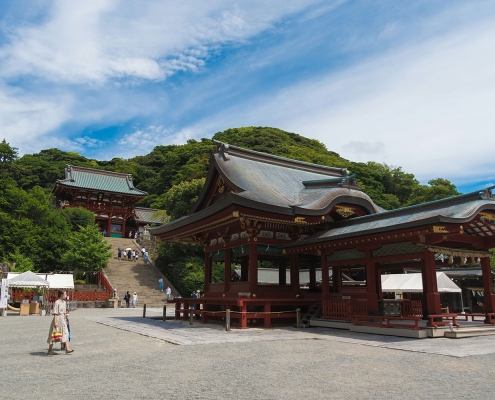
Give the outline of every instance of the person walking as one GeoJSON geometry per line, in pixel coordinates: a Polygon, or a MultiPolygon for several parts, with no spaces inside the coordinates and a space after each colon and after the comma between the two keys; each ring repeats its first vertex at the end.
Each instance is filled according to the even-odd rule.
{"type": "Polygon", "coordinates": [[[145,247],[142,247],[141,251],[143,258],[146,251],[145,247]]]}
{"type": "Polygon", "coordinates": [[[131,296],[128,290],[126,294],[125,293],[124,299],[126,303],[126,308],[129,308],[130,306],[130,300],[131,296]]]}
{"type": "Polygon", "coordinates": [[[132,250],[131,255],[131,261],[135,261],[135,257],[136,253],[134,250],[132,250]]]}
{"type": "Polygon", "coordinates": [[[159,290],[163,292],[163,279],[161,276],[158,281],[159,283],[159,290]]]}
{"type": "Polygon", "coordinates": [[[127,253],[128,261],[132,261],[132,254],[131,250],[128,250],[127,253]]]}
{"type": "Polygon", "coordinates": [[[149,260],[148,254],[149,253],[145,251],[143,257],[144,263],[147,264],[149,260]]]}
{"type": "Polygon", "coordinates": [[[123,252],[123,259],[125,262],[127,255],[127,253],[125,249],[123,252]]]}
{"type": "Polygon", "coordinates": [[[62,335],[61,341],[64,346],[66,354],[70,354],[75,350],[69,349],[68,342],[68,330],[66,318],[66,303],[65,301],[66,295],[65,291],[59,290],[58,293],[58,299],[55,301],[54,306],[52,313],[54,316],[50,326],[47,342],[49,345],[47,355],[58,355],[53,350],[54,339],[52,337],[53,332],[61,331],[62,335]]]}
{"type": "Polygon", "coordinates": [[[165,291],[167,297],[167,301],[171,300],[170,299],[171,293],[171,289],[168,285],[165,291]]]}
{"type": "Polygon", "coordinates": [[[116,250],[118,250],[118,259],[121,260],[122,254],[123,249],[120,247],[116,250]]]}
{"type": "Polygon", "coordinates": [[[133,295],[132,304],[133,308],[135,308],[137,304],[138,297],[136,292],[134,292],[133,295]]]}

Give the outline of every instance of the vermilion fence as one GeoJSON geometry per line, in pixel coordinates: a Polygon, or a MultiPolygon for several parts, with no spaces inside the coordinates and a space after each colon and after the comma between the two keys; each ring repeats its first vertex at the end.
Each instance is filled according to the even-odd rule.
{"type": "MultiPolygon", "coordinates": [[[[99,289],[82,289],[78,288],[74,290],[71,300],[80,301],[105,301],[113,297],[113,288],[104,273],[100,271],[98,274],[99,289]]],[[[11,300],[15,302],[21,302],[25,299],[29,299],[29,301],[33,301],[34,296],[36,296],[36,291],[32,290],[26,291],[22,289],[17,289],[11,288],[11,300]]],[[[50,290],[49,288],[45,301],[55,302],[56,298],[56,290],[50,290]]]]}
{"type": "Polygon", "coordinates": [[[401,301],[402,309],[402,315],[407,317],[414,316],[423,316],[423,313],[422,304],[421,300],[411,300],[405,299],[401,301]]]}
{"type": "Polygon", "coordinates": [[[367,304],[366,300],[362,299],[356,299],[352,300],[328,300],[322,302],[322,317],[335,319],[352,320],[356,316],[363,316],[367,315],[367,304]]]}

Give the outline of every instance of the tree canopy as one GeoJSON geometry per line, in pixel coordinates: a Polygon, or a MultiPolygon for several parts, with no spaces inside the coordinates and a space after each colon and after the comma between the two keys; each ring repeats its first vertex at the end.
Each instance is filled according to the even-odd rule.
{"type": "MultiPolygon", "coordinates": [[[[67,164],[132,174],[134,184],[137,188],[148,192],[149,196],[140,202],[138,206],[160,208],[164,220],[180,218],[188,213],[202,189],[208,170],[210,157],[215,147],[211,140],[204,138],[200,140],[189,140],[185,145],[158,145],[148,154],[127,159],[115,158],[101,161],[87,158],[74,152],[65,152],[54,148],[18,157],[18,149],[11,147],[4,139],[0,144],[0,171],[2,178],[0,184],[0,260],[15,262],[21,268],[31,267],[40,271],[68,269],[72,270],[104,267],[108,259],[108,251],[94,227],[94,215],[82,209],[56,210],[51,193],[57,179],[62,179],[67,164]]],[[[240,147],[316,164],[347,169],[356,175],[361,188],[380,206],[388,210],[436,200],[459,194],[454,184],[443,178],[432,179],[424,186],[411,174],[398,167],[372,161],[365,163],[347,160],[318,141],[293,133],[270,127],[243,127],[230,129],[214,134],[213,139],[240,147]]],[[[185,293],[202,287],[203,261],[201,246],[162,243],[159,247],[158,265],[169,277],[175,286],[185,293]]]]}

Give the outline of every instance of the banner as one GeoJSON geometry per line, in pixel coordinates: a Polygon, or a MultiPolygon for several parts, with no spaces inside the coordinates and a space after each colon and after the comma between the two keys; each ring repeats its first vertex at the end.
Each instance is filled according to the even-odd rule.
{"type": "Polygon", "coordinates": [[[3,308],[7,308],[8,292],[8,283],[7,279],[2,279],[1,285],[0,296],[0,309],[3,308]]]}

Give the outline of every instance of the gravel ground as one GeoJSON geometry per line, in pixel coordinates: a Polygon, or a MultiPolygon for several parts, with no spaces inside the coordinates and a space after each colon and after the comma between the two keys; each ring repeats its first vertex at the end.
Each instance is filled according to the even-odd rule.
{"type": "MultiPolygon", "coordinates": [[[[46,337],[51,318],[38,316],[20,317],[12,314],[0,320],[1,355],[4,364],[0,398],[10,399],[33,398],[107,399],[122,398],[132,399],[151,398],[176,399],[340,399],[451,398],[490,399],[494,397],[495,353],[465,357],[455,357],[412,351],[405,351],[335,340],[300,339],[198,344],[183,346],[94,322],[87,318],[116,316],[141,316],[141,309],[110,310],[106,309],[81,309],[73,312],[70,317],[73,339],[70,346],[76,350],[70,355],[46,356],[46,337]]],[[[476,344],[476,339],[466,340],[448,340],[449,345],[462,347],[464,343],[476,344]]],[[[483,346],[495,346],[495,339],[483,342],[483,346]]],[[[431,346],[437,339],[423,339],[431,346]]]]}

